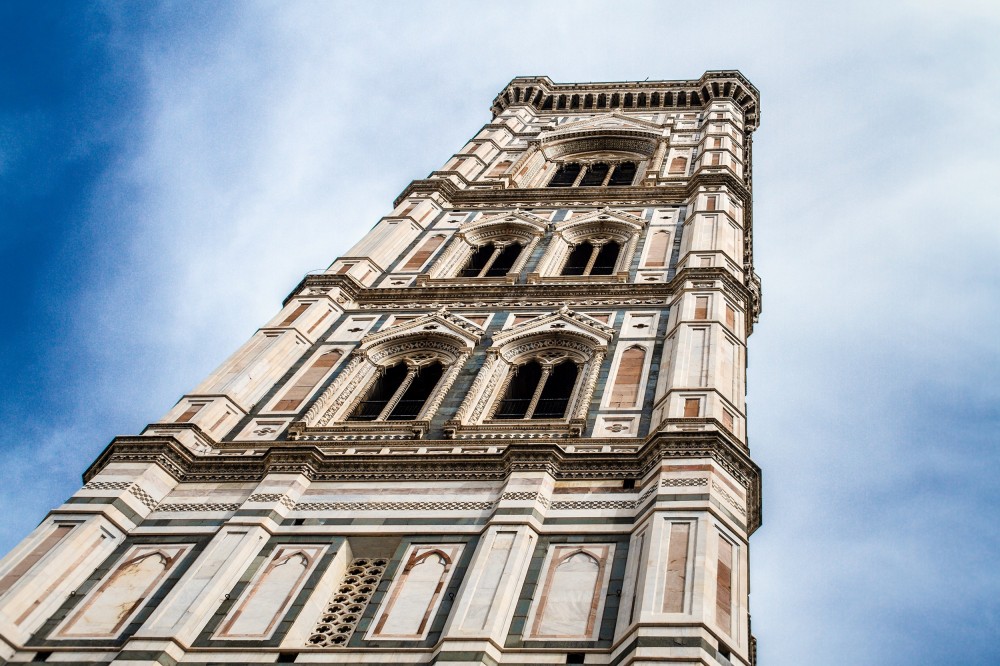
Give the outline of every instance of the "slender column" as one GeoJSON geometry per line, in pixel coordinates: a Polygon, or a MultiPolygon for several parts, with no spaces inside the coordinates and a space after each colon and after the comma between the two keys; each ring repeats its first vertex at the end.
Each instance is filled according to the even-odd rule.
{"type": "Polygon", "coordinates": [[[571,187],[577,187],[585,176],[588,170],[588,165],[583,165],[580,172],[571,187]]]}
{"type": "Polygon", "coordinates": [[[535,390],[531,400],[523,418],[527,420],[531,418],[535,409],[536,408],[545,385],[551,373],[551,366],[547,365],[543,367],[541,376],[535,390]]]}
{"type": "Polygon", "coordinates": [[[618,165],[617,163],[610,163],[608,172],[605,177],[602,183],[602,187],[606,187],[610,181],[613,174],[618,165]]]}
{"type": "MultiPolygon", "coordinates": [[[[487,352],[486,358],[465,398],[456,413],[454,419],[460,422],[464,422],[469,411],[480,399],[481,389],[486,384],[488,379],[492,379],[495,374],[495,368],[498,354],[495,348],[490,348],[487,352]]],[[[472,416],[474,419],[478,414],[478,410],[472,416]]],[[[483,396],[484,402],[489,396],[483,396]]]]}
{"type": "Polygon", "coordinates": [[[599,253],[605,241],[597,241],[591,240],[592,245],[593,247],[592,252],[585,269],[583,273],[584,276],[589,276],[596,262],[599,253]]]}
{"type": "Polygon", "coordinates": [[[391,413],[414,380],[419,369],[416,367],[410,367],[405,378],[404,378],[399,387],[377,418],[378,421],[385,421],[391,413]]]}
{"type": "Polygon", "coordinates": [[[589,373],[583,386],[582,391],[579,396],[576,418],[581,419],[586,419],[590,404],[591,399],[596,386],[599,374],[605,355],[605,351],[601,350],[596,352],[590,362],[590,366],[589,373]]]}
{"type": "Polygon", "coordinates": [[[494,243],[494,250],[491,256],[484,265],[477,277],[483,277],[489,270],[504,249],[505,244],[498,243],[494,243]]]}
{"type": "Polygon", "coordinates": [[[667,148],[667,143],[666,139],[660,139],[653,157],[652,158],[647,169],[647,178],[650,174],[655,175],[660,173],[667,148]]]}

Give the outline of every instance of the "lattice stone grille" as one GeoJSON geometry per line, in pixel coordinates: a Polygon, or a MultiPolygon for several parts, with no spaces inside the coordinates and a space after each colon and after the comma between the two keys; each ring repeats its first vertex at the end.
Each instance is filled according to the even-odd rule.
{"type": "Polygon", "coordinates": [[[291,509],[295,508],[295,502],[290,498],[287,495],[275,493],[256,493],[249,496],[246,501],[249,502],[278,502],[286,508],[291,509]]]}
{"type": "Polygon", "coordinates": [[[708,479],[704,477],[696,477],[694,478],[665,478],[661,480],[661,486],[664,487],[676,486],[685,487],[693,487],[708,486],[708,479]]]}
{"type": "Polygon", "coordinates": [[[459,501],[457,502],[321,502],[296,504],[294,508],[298,511],[387,511],[404,510],[439,511],[460,510],[490,510],[496,505],[494,501],[459,501]]]}
{"type": "Polygon", "coordinates": [[[306,647],[329,648],[343,647],[347,645],[380,581],[389,562],[389,558],[360,558],[352,561],[340,585],[316,625],[312,634],[306,641],[306,647]]]}
{"type": "Polygon", "coordinates": [[[127,489],[132,485],[132,481],[113,481],[109,482],[93,481],[84,485],[82,489],[89,490],[122,490],[127,489]]]}
{"type": "Polygon", "coordinates": [[[128,490],[133,495],[146,507],[151,510],[156,510],[157,503],[155,499],[140,487],[136,484],[132,484],[128,490]]]}
{"type": "Polygon", "coordinates": [[[160,512],[204,512],[219,511],[232,512],[236,511],[240,508],[241,504],[213,503],[193,503],[189,504],[179,503],[171,503],[158,505],[156,510],[160,512]]]}
{"type": "Polygon", "coordinates": [[[721,486],[717,483],[713,482],[712,486],[713,490],[717,493],[731,506],[742,515],[746,516],[746,511],[741,505],[738,500],[729,493],[721,486]]]}

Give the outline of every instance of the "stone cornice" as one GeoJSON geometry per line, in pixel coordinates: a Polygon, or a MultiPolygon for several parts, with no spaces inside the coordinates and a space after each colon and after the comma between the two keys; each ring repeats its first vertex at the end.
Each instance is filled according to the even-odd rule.
{"type": "Polygon", "coordinates": [[[748,131],[752,132],[758,126],[760,111],[759,92],[742,73],[736,70],[706,71],[698,80],[602,82],[563,84],[554,82],[545,76],[516,77],[498,94],[491,106],[491,111],[495,118],[508,107],[520,105],[529,106],[537,113],[556,113],[563,116],[572,113],[593,113],[617,108],[637,111],[691,109],[703,109],[716,98],[730,99],[743,110],[748,131]],[[557,99],[564,95],[568,98],[577,94],[581,101],[577,108],[558,108],[557,99]],[[591,108],[584,108],[583,98],[591,94],[593,102],[591,108]],[[597,106],[597,95],[606,95],[606,106],[597,106]],[[618,105],[611,105],[611,95],[618,95],[618,105]],[[640,107],[638,98],[641,93],[647,102],[640,107]],[[658,103],[651,104],[655,93],[658,103]]]}
{"type": "Polygon", "coordinates": [[[313,273],[304,276],[296,286],[282,302],[283,308],[293,298],[300,295],[305,295],[304,290],[317,290],[326,291],[332,289],[339,289],[344,297],[351,300],[357,299],[358,294],[366,288],[351,276],[343,274],[313,273]]]}
{"type": "Polygon", "coordinates": [[[406,198],[415,194],[438,194],[457,208],[490,206],[495,207],[532,207],[537,206],[560,207],[617,205],[633,207],[647,205],[682,205],[703,186],[710,187],[724,186],[747,203],[751,199],[747,184],[725,169],[711,172],[699,171],[689,178],[672,183],[653,186],[633,186],[554,188],[469,189],[457,187],[451,180],[434,178],[413,180],[394,201],[394,206],[398,206],[406,198]]]}
{"type": "MultiPolygon", "coordinates": [[[[447,285],[409,286],[401,288],[362,288],[353,290],[352,297],[359,309],[384,308],[394,310],[408,309],[425,310],[446,307],[477,308],[514,307],[549,308],[567,305],[574,307],[590,307],[666,305],[688,280],[721,281],[723,288],[748,303],[748,309],[755,317],[759,312],[759,291],[738,281],[732,274],[720,267],[689,267],[679,271],[669,283],[586,282],[586,294],[581,295],[580,284],[563,282],[524,284],[480,284],[470,280],[447,285]]],[[[344,275],[316,274],[306,276],[287,299],[286,303],[301,290],[322,290],[344,286],[344,275]]],[[[751,329],[752,321],[748,321],[748,334],[751,329]]]]}
{"type": "MultiPolygon", "coordinates": [[[[154,463],[180,482],[238,482],[259,481],[272,473],[298,473],[316,481],[349,480],[379,480],[388,482],[410,480],[502,480],[515,471],[545,471],[557,479],[638,479],[657,468],[663,461],[681,458],[711,458],[741,483],[747,492],[748,526],[751,532],[760,525],[760,469],[752,460],[747,450],[723,433],[688,433],[672,432],[652,434],[634,453],[568,453],[553,442],[534,440],[529,442],[511,441],[496,453],[416,455],[412,453],[361,453],[349,456],[325,454],[321,447],[312,444],[275,442],[258,454],[196,455],[172,437],[133,436],[115,438],[83,475],[87,483],[111,462],[154,463]]],[[[454,447],[453,440],[433,441],[423,440],[421,446],[454,447]]],[[[588,444],[620,444],[622,440],[587,439],[588,444]]]]}

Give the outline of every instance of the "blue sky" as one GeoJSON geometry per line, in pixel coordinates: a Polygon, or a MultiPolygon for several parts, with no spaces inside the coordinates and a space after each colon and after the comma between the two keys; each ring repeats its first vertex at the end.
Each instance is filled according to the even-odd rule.
{"type": "Polygon", "coordinates": [[[0,245],[5,321],[0,402],[0,549],[6,551],[79,486],[81,472],[116,434],[133,434],[160,416],[264,322],[305,272],[324,267],[385,213],[407,182],[436,168],[489,118],[490,100],[514,75],[545,74],[558,81],[695,78],[708,69],[740,68],[762,92],[762,123],[754,142],[756,263],[764,283],[764,313],[751,342],[748,396],[751,449],[764,471],[764,525],[752,539],[752,613],[763,665],[993,664],[1000,627],[998,420],[1000,233],[993,190],[1000,181],[995,113],[1000,102],[1000,4],[960,0],[951,2],[731,3],[538,3],[513,6],[464,3],[0,3],[0,245]]]}

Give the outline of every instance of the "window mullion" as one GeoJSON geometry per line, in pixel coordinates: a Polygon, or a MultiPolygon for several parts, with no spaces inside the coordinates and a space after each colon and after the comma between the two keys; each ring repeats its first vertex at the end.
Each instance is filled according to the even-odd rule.
{"type": "Polygon", "coordinates": [[[505,246],[500,244],[494,244],[494,250],[491,256],[484,265],[477,277],[483,277],[490,269],[493,264],[502,252],[505,246]]]}
{"type": "Polygon", "coordinates": [[[596,262],[599,253],[603,245],[603,242],[594,242],[592,239],[592,250],[591,255],[585,268],[582,275],[589,276],[596,262]]]}
{"type": "Polygon", "coordinates": [[[414,380],[418,371],[417,367],[410,367],[406,376],[400,384],[400,385],[379,415],[376,420],[381,421],[386,420],[414,380]]]}
{"type": "Polygon", "coordinates": [[[585,176],[588,170],[588,165],[582,165],[581,170],[571,187],[578,187],[581,182],[585,176]]]}
{"type": "Polygon", "coordinates": [[[618,165],[614,163],[609,163],[609,169],[601,186],[606,187],[610,181],[614,172],[618,165]]]}
{"type": "Polygon", "coordinates": [[[542,373],[530,402],[525,413],[524,419],[531,419],[539,401],[547,380],[551,373],[551,366],[546,365],[542,369],[542,373]]]}

